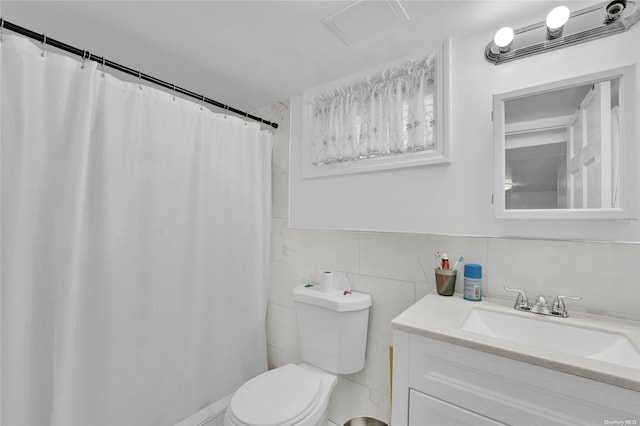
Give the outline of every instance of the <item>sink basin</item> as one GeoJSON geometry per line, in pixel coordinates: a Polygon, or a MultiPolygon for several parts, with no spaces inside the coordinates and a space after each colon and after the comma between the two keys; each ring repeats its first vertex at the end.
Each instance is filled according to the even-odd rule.
{"type": "Polygon", "coordinates": [[[560,323],[564,319],[554,318],[555,321],[544,318],[539,318],[534,314],[527,314],[517,315],[475,308],[470,312],[463,325],[462,329],[466,331],[533,346],[607,362],[621,366],[640,369],[640,353],[632,344],[626,336],[609,332],[574,326],[560,323]]]}

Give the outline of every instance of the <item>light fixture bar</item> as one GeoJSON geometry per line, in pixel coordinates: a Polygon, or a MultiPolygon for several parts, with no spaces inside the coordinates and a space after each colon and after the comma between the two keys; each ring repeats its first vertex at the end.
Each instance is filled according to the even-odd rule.
{"type": "Polygon", "coordinates": [[[552,29],[548,27],[546,20],[515,30],[513,40],[509,46],[499,46],[495,39],[490,42],[485,49],[484,55],[486,60],[496,65],[521,58],[605,37],[626,31],[640,20],[640,7],[637,0],[614,0],[569,13],[566,23],[559,25],[559,33],[549,36],[549,32],[558,31],[558,21],[551,21],[552,29]]]}

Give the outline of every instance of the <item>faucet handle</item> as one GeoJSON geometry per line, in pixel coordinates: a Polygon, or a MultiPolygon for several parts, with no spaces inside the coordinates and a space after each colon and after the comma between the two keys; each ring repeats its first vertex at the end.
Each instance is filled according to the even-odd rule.
{"type": "Polygon", "coordinates": [[[583,298],[580,296],[557,296],[554,301],[551,311],[552,315],[556,315],[564,318],[568,317],[568,312],[565,305],[564,300],[565,299],[579,300],[583,298]]]}
{"type": "Polygon", "coordinates": [[[504,286],[504,290],[515,292],[519,292],[514,305],[514,309],[522,311],[529,311],[530,307],[526,293],[522,290],[508,287],[504,286]]]}

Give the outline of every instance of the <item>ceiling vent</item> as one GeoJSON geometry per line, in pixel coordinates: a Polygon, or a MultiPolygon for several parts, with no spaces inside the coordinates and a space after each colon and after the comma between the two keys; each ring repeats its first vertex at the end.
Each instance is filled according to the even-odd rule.
{"type": "Polygon", "coordinates": [[[328,28],[348,46],[390,28],[398,23],[408,21],[409,17],[399,0],[359,0],[322,20],[328,28]]]}

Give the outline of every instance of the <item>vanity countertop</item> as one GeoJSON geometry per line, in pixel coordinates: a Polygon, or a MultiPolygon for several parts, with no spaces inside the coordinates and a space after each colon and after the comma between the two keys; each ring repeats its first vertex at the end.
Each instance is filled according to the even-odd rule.
{"type": "Polygon", "coordinates": [[[446,297],[435,294],[429,294],[395,318],[391,323],[394,329],[439,340],[555,370],[591,379],[640,392],[640,365],[636,368],[622,366],[602,361],[565,353],[536,346],[534,342],[526,344],[475,333],[463,330],[463,324],[473,309],[481,309],[513,315],[534,316],[539,320],[579,327],[625,335],[636,349],[640,348],[640,322],[621,320],[607,317],[570,312],[570,317],[566,318],[549,317],[514,310],[512,305],[502,300],[494,300],[485,298],[480,302],[465,301],[461,295],[446,297]]]}

